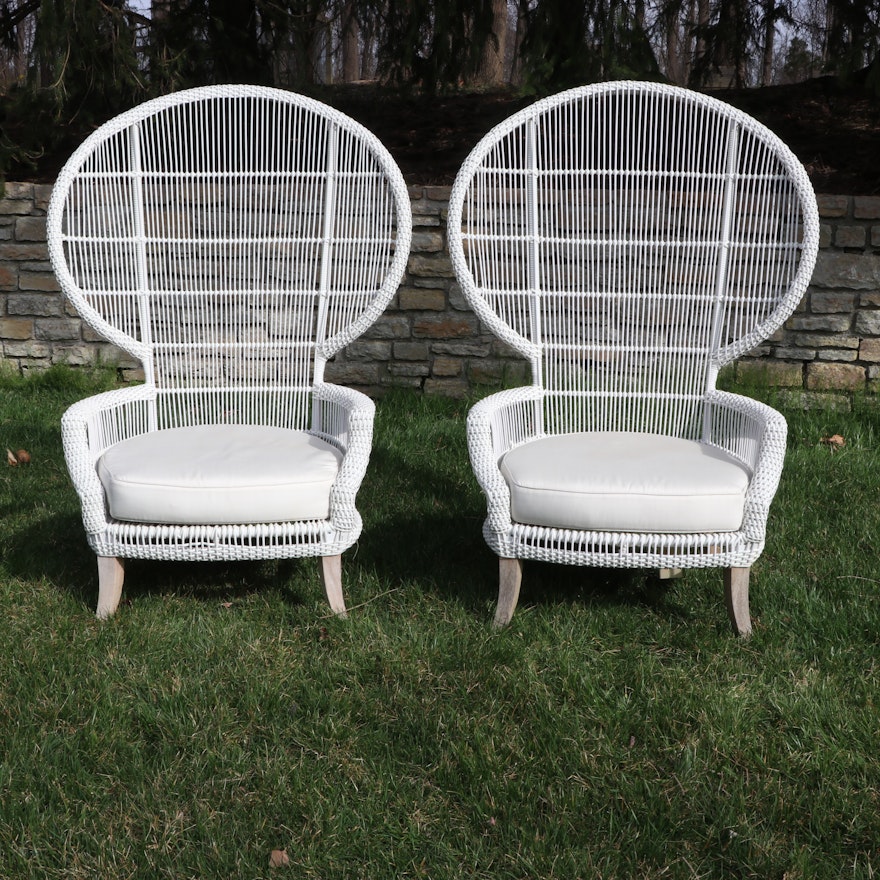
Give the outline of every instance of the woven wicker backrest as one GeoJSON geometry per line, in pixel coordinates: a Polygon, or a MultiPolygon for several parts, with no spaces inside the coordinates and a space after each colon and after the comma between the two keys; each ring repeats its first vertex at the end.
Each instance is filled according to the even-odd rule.
{"type": "Polygon", "coordinates": [[[322,378],[324,361],[373,323],[393,295],[405,268],[411,233],[410,204],[400,170],[376,138],[356,122],[322,104],[291,93],[259,87],[217,86],[182,92],[146,103],[104,125],[69,159],[54,188],[48,219],[50,254],[64,292],[93,329],[144,363],[146,378],[157,386],[159,425],[220,422],[263,423],[300,427],[308,422],[311,383],[322,378]]]}
{"type": "Polygon", "coordinates": [[[623,82],[578,88],[535,103],[493,129],[465,161],[452,191],[449,218],[450,253],[465,296],[490,330],[531,360],[535,382],[546,390],[543,416],[546,433],[587,430],[631,430],[695,437],[700,433],[701,398],[714,384],[718,368],[755,346],[778,328],[795,308],[807,287],[816,256],[819,231],[815,197],[803,167],[780,140],[755,120],[716,100],[686,90],[654,84],[623,82]]]}

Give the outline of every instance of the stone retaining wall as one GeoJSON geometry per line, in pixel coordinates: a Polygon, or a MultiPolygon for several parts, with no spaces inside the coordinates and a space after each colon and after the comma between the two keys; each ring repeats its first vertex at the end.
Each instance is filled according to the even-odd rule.
{"type": "MultiPolygon", "coordinates": [[[[521,384],[528,380],[525,362],[484,330],[460,294],[446,251],[446,210],[450,187],[414,187],[409,187],[414,216],[413,248],[404,282],[381,320],[328,365],[327,378],[377,394],[396,385],[428,392],[460,396],[472,385],[521,384]]],[[[828,395],[864,390],[880,392],[880,197],[820,195],[819,204],[822,227],[821,250],[809,292],[786,326],[737,365],[738,377],[785,387],[808,403],[830,403],[828,395]]],[[[139,365],[95,335],[78,317],[61,295],[49,265],[45,241],[45,213],[51,191],[50,185],[8,183],[0,207],[0,356],[21,371],[62,363],[81,365],[115,362],[126,378],[137,378],[139,365]]]]}

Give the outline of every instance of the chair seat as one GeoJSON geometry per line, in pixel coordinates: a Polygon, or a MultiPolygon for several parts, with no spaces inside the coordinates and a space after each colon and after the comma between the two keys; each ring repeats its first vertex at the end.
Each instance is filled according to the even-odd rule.
{"type": "Polygon", "coordinates": [[[134,437],[114,445],[98,460],[97,471],[107,496],[110,513],[116,520],[168,524],[223,524],[280,522],[328,518],[329,498],[343,455],[328,443],[305,432],[265,426],[215,425],[168,429],[134,437]]]}
{"type": "Polygon", "coordinates": [[[499,465],[511,491],[511,518],[518,523],[580,530],[661,533],[696,533],[737,530],[742,525],[745,495],[751,477],[747,468],[724,452],[698,442],[652,434],[612,432],[597,432],[546,436],[508,451],[499,465]]]}

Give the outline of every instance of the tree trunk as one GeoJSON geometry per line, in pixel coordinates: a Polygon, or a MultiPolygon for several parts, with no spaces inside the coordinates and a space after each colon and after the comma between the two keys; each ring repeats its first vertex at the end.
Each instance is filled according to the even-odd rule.
{"type": "Polygon", "coordinates": [[[765,31],[762,65],[761,84],[765,86],[771,85],[773,80],[773,66],[775,43],[776,5],[775,0],[767,0],[764,11],[765,15],[764,23],[765,31]]]}
{"type": "Polygon", "coordinates": [[[497,87],[508,81],[505,75],[509,27],[507,0],[492,0],[493,18],[493,36],[486,40],[483,48],[480,69],[479,80],[484,86],[497,87]]]}
{"type": "Polygon", "coordinates": [[[360,39],[360,27],[355,11],[354,0],[347,0],[342,13],[342,77],[344,82],[353,82],[361,78],[360,39]]]}

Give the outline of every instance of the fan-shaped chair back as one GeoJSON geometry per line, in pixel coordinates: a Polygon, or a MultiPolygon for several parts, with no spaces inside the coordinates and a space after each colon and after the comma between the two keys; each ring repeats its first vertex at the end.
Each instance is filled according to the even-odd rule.
{"type": "Polygon", "coordinates": [[[478,145],[461,170],[451,196],[449,226],[450,252],[465,295],[487,327],[531,361],[534,383],[544,388],[543,409],[536,415],[547,434],[590,430],[653,432],[694,439],[702,434],[702,397],[714,384],[718,369],[774,332],[789,316],[807,288],[818,244],[819,226],[812,189],[802,166],[779,139],[756,121],[720,101],[679,88],[643,83],[620,82],[579,88],[542,100],[499,125],[478,145]]]}
{"type": "Polygon", "coordinates": [[[106,124],[87,140],[66,165],[55,186],[48,219],[51,256],[63,290],[94,330],[143,362],[148,384],[157,386],[157,428],[223,422],[306,428],[309,421],[312,384],[322,379],[324,362],[376,320],[394,293],[405,266],[410,240],[410,204],[399,169],[377,139],[360,125],[324,105],[295,94],[261,87],[218,86],[185,91],[146,103],[106,124]]]}

